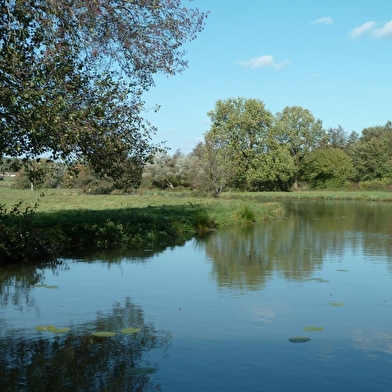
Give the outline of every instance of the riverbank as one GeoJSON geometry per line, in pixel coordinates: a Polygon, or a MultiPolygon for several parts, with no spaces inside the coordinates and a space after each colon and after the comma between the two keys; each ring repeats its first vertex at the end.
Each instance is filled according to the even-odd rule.
{"type": "Polygon", "coordinates": [[[256,200],[245,200],[239,197],[234,199],[194,197],[188,192],[174,194],[169,192],[138,195],[87,195],[71,190],[54,189],[45,191],[45,196],[41,197],[39,193],[31,191],[1,188],[0,199],[3,206],[0,216],[0,264],[51,258],[63,253],[85,249],[148,249],[159,250],[169,246],[182,244],[196,234],[200,235],[212,230],[278,218],[284,214],[284,209],[279,203],[256,200]]]}

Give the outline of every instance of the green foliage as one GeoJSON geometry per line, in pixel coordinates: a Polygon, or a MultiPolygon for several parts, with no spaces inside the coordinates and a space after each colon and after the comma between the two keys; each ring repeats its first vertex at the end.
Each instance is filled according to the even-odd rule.
{"type": "Polygon", "coordinates": [[[392,178],[392,122],[389,121],[383,126],[372,127],[364,129],[361,136],[356,144],[352,147],[351,152],[352,159],[357,172],[357,181],[363,181],[387,178],[392,178]]]}
{"type": "Polygon", "coordinates": [[[350,180],[354,178],[355,172],[351,159],[341,148],[326,147],[328,148],[320,148],[310,152],[307,155],[304,159],[302,165],[302,178],[308,181],[310,186],[313,188],[339,188],[346,184],[350,180]]]}
{"type": "Polygon", "coordinates": [[[385,191],[383,190],[391,191],[392,189],[392,178],[384,178],[382,179],[376,179],[364,181],[361,181],[354,185],[355,189],[361,190],[374,191],[385,191]]]}
{"type": "Polygon", "coordinates": [[[323,145],[325,141],[325,133],[322,127],[322,120],[316,119],[310,111],[298,106],[285,107],[282,112],[277,112],[275,119],[275,124],[273,130],[274,140],[280,145],[286,147],[294,161],[296,169],[296,174],[294,183],[295,187],[299,174],[302,169],[302,162],[307,153],[323,145]]]}
{"type": "Polygon", "coordinates": [[[193,221],[195,229],[197,234],[201,234],[212,230],[217,227],[216,226],[213,215],[209,213],[206,209],[199,209],[194,216],[194,220],[193,221]]]}
{"type": "Polygon", "coordinates": [[[251,163],[257,155],[264,151],[269,130],[273,122],[273,116],[269,110],[267,110],[263,101],[256,99],[232,98],[225,100],[220,100],[216,101],[214,110],[207,113],[211,120],[211,129],[205,134],[205,145],[211,144],[210,148],[215,156],[215,166],[221,169],[224,173],[229,172],[231,176],[227,178],[226,182],[230,179],[230,185],[242,189],[247,189],[247,173],[251,163]]]}
{"type": "Polygon", "coordinates": [[[253,190],[278,190],[285,191],[289,190],[294,179],[297,170],[295,165],[294,160],[289,151],[286,147],[277,145],[271,145],[268,152],[262,153],[255,157],[248,172],[248,181],[253,190]]]}
{"type": "Polygon", "coordinates": [[[256,215],[254,211],[246,204],[244,204],[237,213],[238,218],[246,223],[254,223],[256,220],[256,215]]]}
{"type": "Polygon", "coordinates": [[[156,129],[142,118],[144,106],[142,94],[154,85],[154,76],[158,73],[173,74],[182,70],[187,66],[181,47],[185,42],[193,40],[202,29],[206,15],[195,9],[184,7],[180,1],[160,2],[119,0],[85,1],[52,0],[22,1],[0,0],[0,157],[22,157],[26,163],[43,155],[69,163],[78,160],[91,166],[96,172],[124,181],[130,173],[137,173],[140,183],[141,168],[158,149],[150,140],[156,129]]]}

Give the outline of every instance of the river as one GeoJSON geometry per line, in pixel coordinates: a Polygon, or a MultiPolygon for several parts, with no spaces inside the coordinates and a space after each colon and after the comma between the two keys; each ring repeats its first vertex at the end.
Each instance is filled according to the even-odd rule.
{"type": "Polygon", "coordinates": [[[183,246],[172,247],[158,253],[148,250],[134,254],[107,253],[60,258],[54,263],[0,268],[0,391],[145,391],[191,392],[196,391],[355,391],[390,392],[392,386],[392,203],[335,201],[288,201],[284,218],[243,228],[218,231],[203,239],[192,239],[183,246]]]}

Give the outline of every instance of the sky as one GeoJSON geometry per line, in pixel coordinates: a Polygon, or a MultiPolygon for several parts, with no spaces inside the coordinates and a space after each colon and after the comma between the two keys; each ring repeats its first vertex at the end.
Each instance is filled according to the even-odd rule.
{"type": "Polygon", "coordinates": [[[191,6],[210,12],[203,30],[195,40],[185,45],[188,68],[181,74],[170,76],[158,75],[155,79],[156,86],[144,95],[147,111],[143,114],[158,130],[154,138],[155,142],[165,141],[172,154],[179,148],[185,154],[190,153],[197,143],[204,140],[204,135],[210,128],[208,112],[214,109],[216,101],[236,97],[260,99],[273,114],[281,111],[287,106],[300,106],[311,111],[314,117],[322,120],[324,128],[341,126],[348,134],[355,130],[359,135],[364,128],[383,124],[392,119],[392,0],[192,0],[191,6]],[[152,108],[160,104],[160,109],[156,114],[152,108]]]}

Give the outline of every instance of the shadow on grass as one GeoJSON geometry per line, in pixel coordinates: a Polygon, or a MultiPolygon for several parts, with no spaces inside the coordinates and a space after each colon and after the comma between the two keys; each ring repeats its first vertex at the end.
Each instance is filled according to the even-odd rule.
{"type": "Polygon", "coordinates": [[[136,208],[127,208],[103,210],[65,210],[53,212],[37,212],[28,215],[14,216],[2,215],[0,222],[0,263],[36,260],[38,258],[54,258],[62,254],[70,254],[74,252],[82,254],[87,250],[118,249],[146,250],[154,252],[163,250],[168,246],[180,245],[199,232],[204,232],[214,227],[214,223],[205,209],[200,206],[189,204],[182,205],[136,208]]]}

